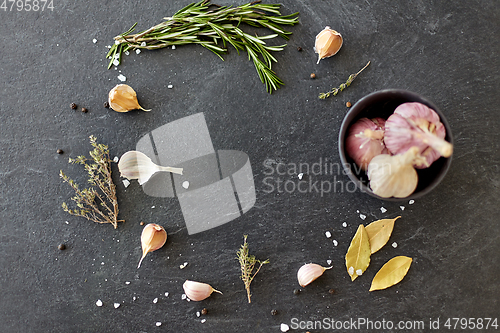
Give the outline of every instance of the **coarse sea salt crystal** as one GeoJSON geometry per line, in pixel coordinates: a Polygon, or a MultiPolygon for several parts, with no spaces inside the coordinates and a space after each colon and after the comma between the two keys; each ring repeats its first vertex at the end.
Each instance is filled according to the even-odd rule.
{"type": "Polygon", "coordinates": [[[156,322],[156,326],[158,327],[162,325],[162,323],[160,322],[156,322]]]}
{"type": "Polygon", "coordinates": [[[190,188],[189,187],[189,181],[185,181],[182,183],[182,187],[186,189],[190,188]]]}
{"type": "Polygon", "coordinates": [[[359,270],[356,270],[356,274],[359,276],[360,276],[364,273],[363,272],[361,269],[357,269],[359,270]]]}
{"type": "Polygon", "coordinates": [[[400,208],[403,212],[405,208],[405,206],[400,206],[400,208]]]}
{"type": "Polygon", "coordinates": [[[125,284],[128,285],[131,283],[128,281],[126,281],[125,284]]]}
{"type": "Polygon", "coordinates": [[[184,300],[188,297],[187,296],[186,294],[182,294],[181,297],[182,300],[184,300]]]}
{"type": "Polygon", "coordinates": [[[156,304],[158,302],[158,298],[154,298],[156,299],[153,299],[153,303],[156,304]]]}
{"type": "Polygon", "coordinates": [[[352,267],[349,267],[348,272],[351,276],[352,275],[354,274],[354,267],[350,266],[352,267]]]}
{"type": "Polygon", "coordinates": [[[92,41],[94,44],[97,43],[97,39],[94,38],[92,41]]]}
{"type": "Polygon", "coordinates": [[[169,296],[169,292],[165,292],[164,296],[165,294],[165,297],[167,297],[169,296]]]}
{"type": "Polygon", "coordinates": [[[330,232],[328,231],[326,231],[325,234],[326,237],[329,238],[332,236],[330,232]]]}
{"type": "Polygon", "coordinates": [[[127,179],[123,179],[123,181],[122,181],[124,185],[125,189],[126,188],[130,185],[130,181],[127,179]]]}
{"type": "Polygon", "coordinates": [[[344,228],[347,227],[347,223],[345,222],[344,221],[342,225],[344,228]]]}
{"type": "Polygon", "coordinates": [[[126,81],[126,77],[122,74],[120,74],[120,76],[119,74],[117,78],[122,82],[125,82],[126,81]]]}
{"type": "Polygon", "coordinates": [[[280,330],[283,332],[286,332],[290,330],[288,329],[290,329],[288,325],[284,323],[283,322],[280,326],[280,330]]]}
{"type": "Polygon", "coordinates": [[[115,40],[114,44],[117,45],[119,45],[121,43],[117,40],[115,40]]]}
{"type": "Polygon", "coordinates": [[[130,53],[128,50],[123,53],[128,56],[130,53]]]}
{"type": "Polygon", "coordinates": [[[387,211],[387,209],[383,207],[380,208],[380,209],[382,213],[388,212],[387,211]]]}
{"type": "Polygon", "coordinates": [[[140,54],[141,52],[141,50],[139,49],[137,49],[135,50],[136,54],[140,54]]]}
{"type": "Polygon", "coordinates": [[[176,46],[174,45],[172,45],[172,50],[175,50],[176,48],[176,46]]]}
{"type": "Polygon", "coordinates": [[[167,87],[168,89],[172,89],[173,87],[172,83],[171,85],[170,83],[167,87]]]}
{"type": "Polygon", "coordinates": [[[119,159],[116,155],[113,159],[113,160],[116,164],[119,160],[119,159]]]}
{"type": "Polygon", "coordinates": [[[362,214],[360,214],[359,217],[363,220],[365,220],[366,219],[366,215],[362,214]]]}
{"type": "Polygon", "coordinates": [[[395,248],[397,248],[398,245],[395,241],[393,244],[392,242],[392,247],[395,248]]]}
{"type": "Polygon", "coordinates": [[[196,313],[197,318],[198,316],[199,318],[201,314],[198,310],[196,313]]]}
{"type": "MultiPolygon", "coordinates": [[[[113,60],[113,64],[114,66],[118,66],[120,63],[118,59],[114,59],[116,60],[113,60]]],[[[115,69],[116,71],[116,68],[115,69]]]]}
{"type": "Polygon", "coordinates": [[[338,244],[337,240],[333,240],[333,245],[335,246],[339,245],[338,244]]]}
{"type": "Polygon", "coordinates": [[[100,299],[98,299],[95,304],[96,304],[96,306],[100,307],[104,304],[103,303],[100,299]]]}
{"type": "Polygon", "coordinates": [[[407,203],[411,204],[409,205],[414,204],[415,201],[413,200],[409,200],[409,202],[407,203]]]}
{"type": "Polygon", "coordinates": [[[303,176],[303,173],[299,173],[298,175],[298,179],[301,180],[302,180],[303,176]]]}
{"type": "Polygon", "coordinates": [[[325,261],[327,262],[327,265],[331,265],[332,261],[333,260],[328,259],[330,260],[325,261]]]}
{"type": "Polygon", "coordinates": [[[146,42],[143,41],[141,44],[142,47],[146,46],[146,42]]]}
{"type": "Polygon", "coordinates": [[[114,307],[115,309],[119,308],[121,304],[119,303],[114,303],[114,307]]]}
{"type": "Polygon", "coordinates": [[[206,321],[206,319],[202,319],[201,322],[201,323],[205,323],[206,321]]]}

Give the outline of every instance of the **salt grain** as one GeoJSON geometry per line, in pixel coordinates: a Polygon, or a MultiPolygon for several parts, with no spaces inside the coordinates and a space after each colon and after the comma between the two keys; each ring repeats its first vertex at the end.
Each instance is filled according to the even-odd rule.
{"type": "Polygon", "coordinates": [[[330,232],[328,231],[326,231],[325,234],[326,237],[329,238],[332,236],[330,232]]]}
{"type": "Polygon", "coordinates": [[[196,313],[197,318],[198,316],[199,318],[201,314],[198,310],[196,313]]]}
{"type": "Polygon", "coordinates": [[[180,265],[180,267],[179,265],[180,269],[184,269],[188,264],[188,262],[184,262],[186,263],[180,265]]]}
{"type": "Polygon", "coordinates": [[[97,39],[94,38],[92,41],[94,44],[97,43],[97,39]]]}
{"type": "Polygon", "coordinates": [[[122,82],[125,82],[126,81],[126,77],[122,74],[120,74],[120,76],[119,74],[117,78],[122,82]]]}
{"type": "Polygon", "coordinates": [[[118,163],[119,159],[116,155],[113,159],[113,162],[118,163]]]}
{"type": "Polygon", "coordinates": [[[363,220],[365,220],[366,219],[366,215],[362,214],[360,214],[359,217],[363,220]]]}
{"type": "Polygon", "coordinates": [[[348,272],[351,276],[352,275],[354,274],[354,267],[350,266],[352,267],[349,267],[348,272]]]}
{"type": "Polygon", "coordinates": [[[382,213],[388,212],[387,211],[387,209],[383,207],[380,208],[380,209],[382,213]]]}
{"type": "Polygon", "coordinates": [[[164,296],[165,294],[165,297],[167,297],[169,296],[169,292],[165,292],[164,296]]]}
{"type": "Polygon", "coordinates": [[[109,45],[107,45],[106,48],[110,49],[112,47],[109,45]]]}
{"type": "Polygon", "coordinates": [[[302,180],[303,176],[303,173],[299,173],[298,175],[298,179],[301,180],[302,180]]]}
{"type": "Polygon", "coordinates": [[[114,307],[115,309],[119,308],[121,304],[119,303],[114,303],[114,307]]]}
{"type": "Polygon", "coordinates": [[[158,327],[162,325],[162,323],[160,322],[156,322],[156,326],[158,327]]]}
{"type": "Polygon", "coordinates": [[[153,303],[156,304],[158,302],[158,298],[154,298],[156,299],[153,299],[153,303]]]}
{"type": "Polygon", "coordinates": [[[189,181],[185,181],[182,183],[182,187],[186,189],[190,188],[189,187],[189,181]]]}
{"type": "Polygon", "coordinates": [[[181,297],[182,300],[185,300],[187,298],[186,294],[182,294],[181,297]]]}
{"type": "Polygon", "coordinates": [[[103,303],[100,299],[98,299],[95,304],[96,304],[96,306],[100,307],[104,304],[103,303]]]}
{"type": "Polygon", "coordinates": [[[327,260],[326,263],[327,261],[327,265],[331,265],[332,261],[333,260],[327,260]]]}
{"type": "Polygon", "coordinates": [[[176,46],[174,45],[172,45],[172,50],[176,49],[176,46]]]}
{"type": "Polygon", "coordinates": [[[344,228],[347,227],[347,223],[345,222],[344,221],[342,225],[344,228]]]}
{"type": "Polygon", "coordinates": [[[156,207],[154,205],[150,208],[154,209],[156,207]]]}
{"type": "Polygon", "coordinates": [[[403,212],[405,208],[405,206],[400,206],[400,208],[403,212]]]}
{"type": "Polygon", "coordinates": [[[167,87],[168,89],[172,89],[173,87],[172,83],[171,85],[170,83],[167,87]]]}
{"type": "Polygon", "coordinates": [[[128,281],[126,281],[125,284],[128,285],[131,283],[128,281]]]}
{"type": "MultiPolygon", "coordinates": [[[[118,59],[114,59],[116,60],[113,60],[113,64],[114,66],[118,66],[120,63],[118,59]]],[[[116,68],[115,69],[116,71],[116,68]]]]}
{"type": "Polygon", "coordinates": [[[125,51],[124,54],[128,56],[130,54],[129,51],[125,51]]]}
{"type": "Polygon", "coordinates": [[[398,245],[395,241],[393,244],[392,242],[392,247],[395,248],[397,248],[398,245]]]}
{"type": "Polygon", "coordinates": [[[121,43],[117,40],[115,40],[114,44],[117,45],[119,45],[121,43]]]}
{"type": "Polygon", "coordinates": [[[125,188],[126,188],[130,185],[130,181],[127,179],[125,179],[121,182],[123,182],[125,188]]]}
{"type": "Polygon", "coordinates": [[[333,245],[336,246],[338,245],[338,242],[335,240],[333,240],[333,245]]]}
{"type": "Polygon", "coordinates": [[[142,47],[146,46],[146,42],[143,41],[141,44],[142,47]]]}
{"type": "Polygon", "coordinates": [[[287,324],[282,323],[280,326],[280,330],[283,332],[285,332],[289,331],[290,328],[289,327],[287,324]]]}
{"type": "Polygon", "coordinates": [[[356,274],[359,276],[360,276],[364,273],[363,272],[361,269],[357,269],[359,270],[356,270],[356,274]]]}
{"type": "Polygon", "coordinates": [[[206,319],[202,319],[201,322],[201,323],[205,323],[206,321],[206,319]]]}
{"type": "Polygon", "coordinates": [[[413,200],[409,200],[409,202],[407,203],[411,204],[409,205],[414,204],[415,201],[413,200]]]}
{"type": "Polygon", "coordinates": [[[136,54],[140,54],[141,52],[141,50],[139,49],[137,49],[135,50],[136,54]]]}

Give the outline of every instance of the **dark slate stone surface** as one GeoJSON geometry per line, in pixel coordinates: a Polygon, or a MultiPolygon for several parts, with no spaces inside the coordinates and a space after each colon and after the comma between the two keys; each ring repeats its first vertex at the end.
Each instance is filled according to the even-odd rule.
{"type": "MultiPolygon", "coordinates": [[[[190,2],[185,0],[168,2],[79,1],[53,0],[54,11],[24,12],[0,10],[0,110],[1,114],[0,203],[0,332],[279,332],[281,322],[331,319],[346,321],[366,318],[372,321],[423,321],[428,332],[430,319],[440,319],[441,331],[447,318],[500,317],[499,254],[500,135],[499,92],[499,9],[497,1],[284,1],[283,14],[300,11],[300,24],[290,29],[293,34],[285,50],[276,54],[278,62],[273,68],[287,85],[272,95],[267,94],[245,54],[239,56],[232,50],[223,61],[198,45],[129,55],[118,69],[106,70],[106,45],[136,21],[139,29],[146,29],[190,2]],[[215,149],[240,150],[250,156],[257,195],[256,205],[243,216],[216,229],[189,236],[177,199],[148,197],[135,181],[125,189],[113,164],[123,222],[117,230],[65,214],[60,205],[74,194],[57,176],[60,168],[82,185],[87,178],[80,168],[68,164],[66,159],[89,152],[88,135],[110,146],[112,157],[134,149],[138,139],[158,126],[203,111],[215,149]],[[336,192],[271,190],[279,181],[297,181],[297,171],[278,176],[276,165],[322,164],[337,165],[340,161],[336,146],[339,128],[346,111],[345,102],[353,103],[368,94],[389,87],[418,92],[438,105],[450,123],[456,141],[453,163],[446,177],[434,191],[412,204],[380,201],[350,188],[347,177],[335,169],[308,176],[313,182],[340,182],[336,192]],[[352,283],[344,266],[344,256],[357,226],[374,220],[401,215],[388,244],[373,257],[368,271],[352,283]],[[102,106],[110,89],[118,82],[119,69],[138,94],[141,104],[152,112],[116,113],[102,106]],[[396,255],[411,256],[414,261],[406,278],[399,284],[384,291],[368,292],[372,277],[385,262],[396,255]],[[271,259],[252,283],[252,303],[248,305],[235,254],[247,233],[251,252],[261,259],[271,259]],[[344,46],[336,56],[317,64],[313,48],[314,36],[327,24],[344,34],[344,46]],[[141,221],[163,224],[169,235],[166,246],[148,255],[139,271],[141,221]],[[334,267],[296,296],[296,272],[301,265],[312,261],[326,266],[329,259],[334,267]],[[181,300],[182,283],[187,279],[207,282],[222,292],[200,303],[181,300]],[[318,100],[317,94],[338,85],[371,60],[371,64],[347,90],[327,100],[318,100]],[[69,109],[72,101],[89,110],[86,114],[69,109]],[[63,252],[56,247],[62,242],[68,246],[63,252]],[[100,308],[94,304],[99,298],[105,304],[100,308]],[[208,315],[195,316],[205,307],[208,315]]],[[[310,332],[329,331],[324,327],[310,332]]],[[[220,4],[240,4],[221,0],[220,4]]]]}

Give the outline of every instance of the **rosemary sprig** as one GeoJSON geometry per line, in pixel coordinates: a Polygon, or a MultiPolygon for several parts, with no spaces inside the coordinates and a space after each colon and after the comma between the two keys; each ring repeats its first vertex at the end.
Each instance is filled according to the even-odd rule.
{"type": "Polygon", "coordinates": [[[198,44],[213,52],[223,60],[222,55],[226,53],[229,43],[237,52],[246,51],[253,62],[260,79],[266,85],[266,89],[270,94],[284,84],[271,69],[272,63],[278,60],[270,53],[280,51],[287,45],[269,46],[265,41],[279,36],[287,40],[291,32],[284,30],[281,25],[295,25],[298,21],[298,13],[281,16],[279,4],[262,4],[258,1],[235,7],[212,5],[209,0],[203,0],[186,6],[171,17],[165,17],[163,22],[137,34],[131,34],[135,29],[137,23],[124,33],[115,37],[115,42],[106,56],[110,60],[108,69],[115,65],[120,65],[122,53],[134,49],[147,49],[152,50],[174,45],[198,44]],[[272,31],[272,35],[262,36],[246,34],[241,28],[241,23],[260,28],[264,28],[272,31]]]}
{"type": "Polygon", "coordinates": [[[355,74],[351,74],[346,82],[342,84],[337,88],[334,88],[328,92],[324,93],[320,93],[319,96],[320,99],[325,99],[332,95],[336,96],[339,92],[344,90],[345,88],[350,86],[350,85],[354,80],[370,63],[370,60],[362,69],[355,74]]]}
{"type": "Polygon", "coordinates": [[[263,265],[269,263],[269,259],[262,261],[256,259],[255,256],[249,255],[248,243],[247,242],[247,235],[244,235],[244,243],[241,247],[237,252],[237,258],[240,264],[241,272],[241,278],[244,282],[247,293],[248,302],[251,303],[250,285],[256,275],[260,270],[263,265]],[[255,272],[253,273],[255,266],[258,262],[259,266],[255,272]]]}
{"type": "Polygon", "coordinates": [[[76,195],[70,199],[76,203],[77,209],[70,209],[64,201],[62,205],[63,210],[72,215],[84,217],[89,220],[99,223],[111,223],[116,230],[118,222],[123,222],[123,220],[118,220],[118,203],[116,195],[116,189],[111,176],[111,171],[108,145],[98,144],[94,136],[90,136],[90,142],[94,149],[90,152],[91,160],[82,155],[74,159],[70,158],[69,163],[83,165],[89,176],[88,181],[93,187],[91,187],[80,190],[77,184],[60,170],[60,177],[74,189],[76,195]],[[92,161],[92,163],[87,162],[92,161]]]}

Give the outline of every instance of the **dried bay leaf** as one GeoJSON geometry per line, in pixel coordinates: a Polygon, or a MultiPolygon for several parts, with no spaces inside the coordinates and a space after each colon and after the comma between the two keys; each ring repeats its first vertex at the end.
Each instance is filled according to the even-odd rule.
{"type": "Polygon", "coordinates": [[[401,217],[401,215],[393,219],[383,219],[373,222],[365,227],[369,240],[371,250],[371,254],[375,253],[383,247],[388,241],[393,230],[394,224],[397,219],[401,217]]]}
{"type": "Polygon", "coordinates": [[[347,270],[353,281],[365,271],[369,265],[371,252],[370,247],[368,236],[365,227],[361,224],[358,229],[352,240],[348,250],[345,257],[347,270]]]}
{"type": "Polygon", "coordinates": [[[412,262],[412,258],[404,256],[397,256],[388,261],[377,273],[373,279],[370,291],[379,290],[385,289],[398,283],[404,278],[408,271],[412,262]]]}

